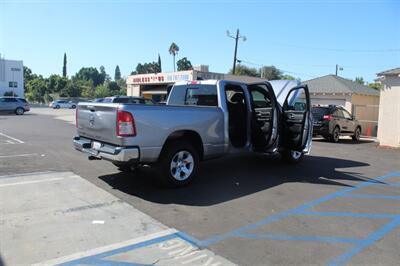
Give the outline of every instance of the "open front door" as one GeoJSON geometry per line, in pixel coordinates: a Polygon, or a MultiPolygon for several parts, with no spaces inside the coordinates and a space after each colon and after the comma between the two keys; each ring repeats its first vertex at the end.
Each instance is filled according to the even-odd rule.
{"type": "Polygon", "coordinates": [[[301,152],[306,149],[308,150],[312,135],[311,110],[309,92],[307,85],[292,88],[289,92],[283,105],[283,117],[284,139],[284,147],[289,150],[297,151],[301,152]]]}
{"type": "Polygon", "coordinates": [[[250,96],[251,108],[250,129],[252,146],[255,151],[268,152],[270,148],[272,148],[276,142],[278,129],[278,124],[277,105],[275,95],[271,85],[268,83],[257,83],[248,85],[248,91],[250,96]]]}

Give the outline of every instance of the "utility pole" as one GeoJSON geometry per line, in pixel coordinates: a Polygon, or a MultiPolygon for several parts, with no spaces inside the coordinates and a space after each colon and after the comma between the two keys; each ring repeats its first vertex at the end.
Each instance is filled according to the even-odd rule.
{"type": "Polygon", "coordinates": [[[232,36],[229,31],[226,32],[227,36],[231,38],[235,39],[234,59],[233,61],[232,74],[235,74],[236,69],[237,55],[237,51],[238,41],[240,38],[244,41],[246,41],[246,37],[244,36],[240,36],[239,33],[239,29],[237,29],[236,36],[232,36]]]}
{"type": "Polygon", "coordinates": [[[341,66],[340,68],[338,64],[336,64],[336,68],[335,75],[338,76],[338,72],[339,70],[342,71],[343,69],[341,66]]]}

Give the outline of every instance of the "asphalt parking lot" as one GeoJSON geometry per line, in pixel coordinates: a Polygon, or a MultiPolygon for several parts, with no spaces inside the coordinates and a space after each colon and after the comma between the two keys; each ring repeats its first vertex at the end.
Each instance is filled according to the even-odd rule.
{"type": "MultiPolygon", "coordinates": [[[[208,253],[199,255],[197,260],[204,265],[218,265],[232,263],[240,265],[264,265],[269,264],[294,265],[356,265],[398,265],[400,258],[400,150],[380,149],[372,140],[363,140],[355,144],[349,139],[343,139],[337,144],[315,139],[311,154],[299,165],[286,165],[278,159],[251,154],[229,157],[202,163],[198,179],[189,187],[178,189],[166,189],[159,186],[151,169],[140,169],[131,173],[121,173],[110,163],[102,161],[89,161],[81,154],[72,148],[72,138],[75,132],[73,110],[34,109],[23,116],[5,115],[0,117],[0,177],[1,209],[11,212],[7,202],[19,209],[23,204],[16,203],[12,195],[23,194],[18,190],[12,192],[2,192],[9,182],[35,182],[35,198],[26,197],[25,202],[39,199],[41,189],[47,193],[50,188],[41,183],[42,174],[57,173],[49,182],[62,181],[52,179],[68,176],[68,187],[82,179],[86,190],[71,189],[71,195],[84,201],[91,201],[89,195],[103,195],[108,201],[124,204],[124,209],[113,210],[118,218],[131,207],[143,213],[149,223],[162,230],[176,230],[173,239],[168,235],[158,236],[172,246],[180,247],[182,241],[218,256],[219,260],[204,260],[208,253]],[[32,181],[27,180],[25,175],[32,176],[32,181]]],[[[41,262],[125,240],[122,236],[114,238],[106,235],[107,241],[98,236],[96,241],[84,240],[85,244],[77,244],[75,237],[68,238],[69,245],[74,245],[74,249],[62,250],[36,258],[31,262],[41,262]]],[[[129,262],[146,264],[151,262],[140,261],[136,251],[137,246],[132,244],[129,255],[122,255],[117,252],[107,254],[126,264],[129,256],[129,262]]],[[[10,261],[11,247],[16,250],[29,243],[6,244],[3,237],[0,244],[0,253],[5,264],[10,261]]],[[[113,236],[118,235],[118,230],[130,231],[122,225],[135,217],[129,215],[118,221],[118,226],[109,229],[113,236]]],[[[10,215],[0,218],[1,236],[5,235],[3,230],[19,230],[11,225],[10,215]]],[[[53,227],[52,234],[62,235],[67,229],[69,235],[73,234],[67,222],[61,228],[53,227]]],[[[100,261],[78,261],[67,265],[95,264],[100,261]]],[[[18,238],[17,233],[9,233],[8,242],[18,238]]],[[[158,252],[151,249],[143,251],[150,256],[158,252]]],[[[68,206],[60,205],[54,210],[68,210],[68,206]]],[[[78,230],[84,230],[79,225],[70,226],[78,230]]],[[[110,206],[94,205],[101,210],[110,206]]],[[[146,229],[150,235],[155,232],[150,227],[146,229]]],[[[107,230],[108,223],[104,223],[102,230],[107,230]]],[[[55,243],[44,239],[48,246],[55,243]]],[[[160,249],[172,248],[161,244],[160,249]]],[[[185,260],[189,266],[195,261],[185,260]]],[[[92,223],[95,217],[88,214],[92,223]]],[[[84,235],[88,238],[98,233],[84,235]]],[[[80,219],[79,215],[70,221],[80,219]]],[[[50,193],[48,197],[58,197],[50,193]]],[[[65,194],[62,199],[69,200],[65,194]]],[[[170,261],[164,264],[176,264],[170,261]]],[[[42,204],[47,205],[44,198],[42,204]]]]}

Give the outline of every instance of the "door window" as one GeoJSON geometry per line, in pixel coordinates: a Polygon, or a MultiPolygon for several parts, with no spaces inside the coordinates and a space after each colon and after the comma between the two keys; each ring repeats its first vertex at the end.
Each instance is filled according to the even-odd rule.
{"type": "Polygon", "coordinates": [[[338,109],[334,112],[334,116],[340,118],[344,118],[344,116],[342,110],[338,109]]]}
{"type": "Polygon", "coordinates": [[[18,101],[14,98],[5,98],[5,102],[16,102],[18,101]]]}
{"type": "Polygon", "coordinates": [[[345,118],[351,120],[352,120],[352,116],[345,110],[342,110],[344,117],[345,118]]]}
{"type": "Polygon", "coordinates": [[[286,110],[299,111],[305,111],[308,109],[307,106],[306,99],[304,94],[304,90],[300,89],[296,89],[298,90],[292,90],[288,96],[289,101],[288,99],[287,103],[286,110]]]}
{"type": "Polygon", "coordinates": [[[267,93],[262,93],[261,91],[257,90],[251,90],[251,94],[253,101],[253,105],[255,109],[260,108],[265,108],[272,107],[272,104],[270,99],[269,98],[267,93]]]}

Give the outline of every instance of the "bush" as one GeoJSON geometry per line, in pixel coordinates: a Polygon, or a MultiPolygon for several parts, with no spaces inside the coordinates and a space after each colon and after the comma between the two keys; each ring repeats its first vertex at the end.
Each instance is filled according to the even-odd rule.
{"type": "Polygon", "coordinates": [[[5,93],[4,91],[4,96],[12,96],[16,97],[19,96],[12,91],[6,91],[5,93]]]}

